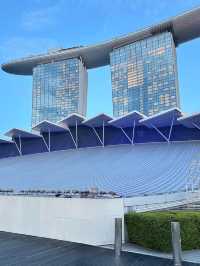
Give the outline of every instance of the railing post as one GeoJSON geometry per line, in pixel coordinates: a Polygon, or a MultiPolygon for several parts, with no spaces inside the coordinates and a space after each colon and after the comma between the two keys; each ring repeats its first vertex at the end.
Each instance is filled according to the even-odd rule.
{"type": "Polygon", "coordinates": [[[171,222],[171,226],[172,240],[173,256],[174,266],[182,266],[182,257],[181,242],[180,227],[180,223],[178,222],[171,222]]]}
{"type": "Polygon", "coordinates": [[[122,247],[122,218],[115,218],[115,256],[118,257],[120,256],[122,247]]]}

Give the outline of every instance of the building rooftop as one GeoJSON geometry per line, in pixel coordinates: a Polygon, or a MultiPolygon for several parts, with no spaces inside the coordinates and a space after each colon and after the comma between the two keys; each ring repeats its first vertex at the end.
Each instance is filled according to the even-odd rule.
{"type": "Polygon", "coordinates": [[[7,72],[20,75],[32,75],[33,71],[33,68],[40,64],[63,60],[71,58],[82,58],[85,65],[88,69],[104,66],[109,64],[109,56],[110,52],[114,49],[154,35],[160,33],[168,31],[172,32],[173,36],[176,46],[180,44],[191,40],[200,36],[200,7],[187,12],[186,12],[181,15],[172,18],[163,22],[159,23],[155,25],[139,31],[107,41],[97,44],[89,46],[81,46],[64,49],[59,49],[48,53],[19,59],[11,61],[2,65],[2,69],[7,72]]]}

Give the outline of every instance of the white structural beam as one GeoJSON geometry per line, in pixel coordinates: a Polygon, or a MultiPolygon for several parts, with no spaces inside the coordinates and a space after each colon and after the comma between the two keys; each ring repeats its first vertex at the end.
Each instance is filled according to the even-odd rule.
{"type": "Polygon", "coordinates": [[[132,145],[132,140],[125,131],[122,127],[120,128],[123,133],[129,141],[132,145]]]}
{"type": "Polygon", "coordinates": [[[135,135],[135,131],[136,123],[135,118],[133,122],[132,133],[132,137],[131,137],[128,135],[123,127],[120,127],[121,130],[130,143],[131,144],[133,145],[134,143],[135,135]]]}
{"type": "Polygon", "coordinates": [[[159,134],[168,142],[169,142],[168,138],[155,126],[152,124],[151,123],[152,128],[154,128],[158,133],[159,134]]]}
{"type": "Polygon", "coordinates": [[[13,140],[15,144],[20,156],[22,156],[22,145],[21,136],[18,137],[19,143],[19,147],[18,145],[15,139],[14,137],[13,140]]]}
{"type": "Polygon", "coordinates": [[[103,147],[104,144],[101,138],[98,133],[94,127],[92,127],[93,130],[97,138],[103,147]]]}
{"type": "Polygon", "coordinates": [[[93,130],[97,138],[98,139],[102,146],[103,148],[105,145],[105,122],[103,119],[102,126],[102,139],[101,137],[97,131],[95,127],[92,127],[93,130]]]}
{"type": "Polygon", "coordinates": [[[132,139],[132,146],[134,143],[135,137],[135,133],[136,121],[134,120],[133,126],[132,139]]]}
{"type": "Polygon", "coordinates": [[[75,138],[76,141],[76,145],[78,149],[78,128],[77,119],[75,122],[75,128],[76,140],[75,138]]]}
{"type": "MultiPolygon", "coordinates": [[[[69,127],[68,129],[69,133],[73,142],[76,149],[78,149],[77,141],[76,137],[75,139],[70,129],[69,127]]],[[[77,134],[77,133],[76,132],[76,134],[77,134]]]]}
{"type": "Polygon", "coordinates": [[[105,144],[105,121],[103,119],[103,148],[105,144]]]}
{"type": "MultiPolygon", "coordinates": [[[[48,144],[44,137],[42,132],[41,135],[41,136],[46,147],[49,153],[50,151],[50,142],[48,139],[48,144]]],[[[49,139],[49,136],[48,137],[49,139]]]]}
{"type": "Polygon", "coordinates": [[[48,140],[49,152],[51,151],[51,133],[49,129],[48,134],[48,140]]]}
{"type": "Polygon", "coordinates": [[[169,131],[168,138],[164,133],[163,134],[161,130],[158,130],[160,129],[153,124],[151,124],[152,128],[153,128],[166,140],[169,144],[171,137],[173,128],[175,119],[174,115],[172,118],[172,119],[169,131]]]}
{"type": "Polygon", "coordinates": [[[200,130],[200,125],[199,127],[196,123],[192,123],[194,127],[200,130]]]}
{"type": "Polygon", "coordinates": [[[171,124],[168,138],[168,142],[170,142],[172,132],[174,123],[174,118],[175,120],[174,116],[173,116],[171,124]]]}

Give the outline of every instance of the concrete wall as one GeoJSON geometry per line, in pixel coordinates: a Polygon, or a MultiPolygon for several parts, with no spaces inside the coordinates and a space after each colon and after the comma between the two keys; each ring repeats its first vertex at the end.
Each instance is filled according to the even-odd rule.
{"type": "Polygon", "coordinates": [[[99,245],[110,244],[114,242],[114,217],[123,217],[124,212],[122,199],[74,199],[56,198],[13,196],[0,196],[0,231],[4,231],[24,234],[63,240],[94,245],[99,245]]]}

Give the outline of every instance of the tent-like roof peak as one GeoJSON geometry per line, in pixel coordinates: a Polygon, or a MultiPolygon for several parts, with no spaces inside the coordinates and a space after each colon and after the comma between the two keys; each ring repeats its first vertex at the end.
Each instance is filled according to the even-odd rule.
{"type": "Polygon", "coordinates": [[[26,138],[38,138],[42,137],[38,134],[24,130],[22,129],[14,128],[5,133],[5,137],[6,136],[13,138],[17,138],[19,137],[26,138]]]}
{"type": "Polygon", "coordinates": [[[129,113],[120,117],[114,119],[110,121],[109,122],[110,125],[121,128],[122,127],[130,127],[134,126],[135,125],[133,124],[138,125],[139,121],[142,119],[146,118],[146,116],[141,113],[137,111],[133,111],[129,113]]]}
{"type": "Polygon", "coordinates": [[[77,113],[73,113],[69,115],[65,118],[59,121],[58,124],[59,125],[64,126],[62,125],[67,126],[69,127],[72,126],[80,125],[86,118],[83,116],[77,113]]]}
{"type": "Polygon", "coordinates": [[[146,118],[145,118],[141,120],[140,119],[140,123],[149,127],[155,126],[159,127],[163,127],[170,126],[173,119],[173,124],[179,124],[178,119],[179,118],[183,116],[183,114],[179,108],[175,107],[161,112],[146,118]]]}
{"type": "Polygon", "coordinates": [[[62,132],[68,130],[66,127],[59,125],[55,123],[51,122],[47,120],[43,120],[43,121],[34,126],[33,129],[34,130],[38,131],[42,133],[53,132],[62,132]]]}
{"type": "Polygon", "coordinates": [[[195,113],[191,115],[187,115],[182,117],[178,119],[179,122],[185,126],[190,128],[194,128],[199,127],[200,129],[200,113],[195,113]]]}
{"type": "Polygon", "coordinates": [[[110,116],[103,113],[102,113],[96,116],[86,120],[83,122],[81,123],[84,125],[91,127],[99,127],[103,126],[104,123],[104,126],[108,126],[109,124],[108,122],[114,119],[110,116]]]}
{"type": "Polygon", "coordinates": [[[7,144],[5,143],[9,144],[13,143],[13,141],[5,139],[0,138],[0,144],[7,144]]]}

